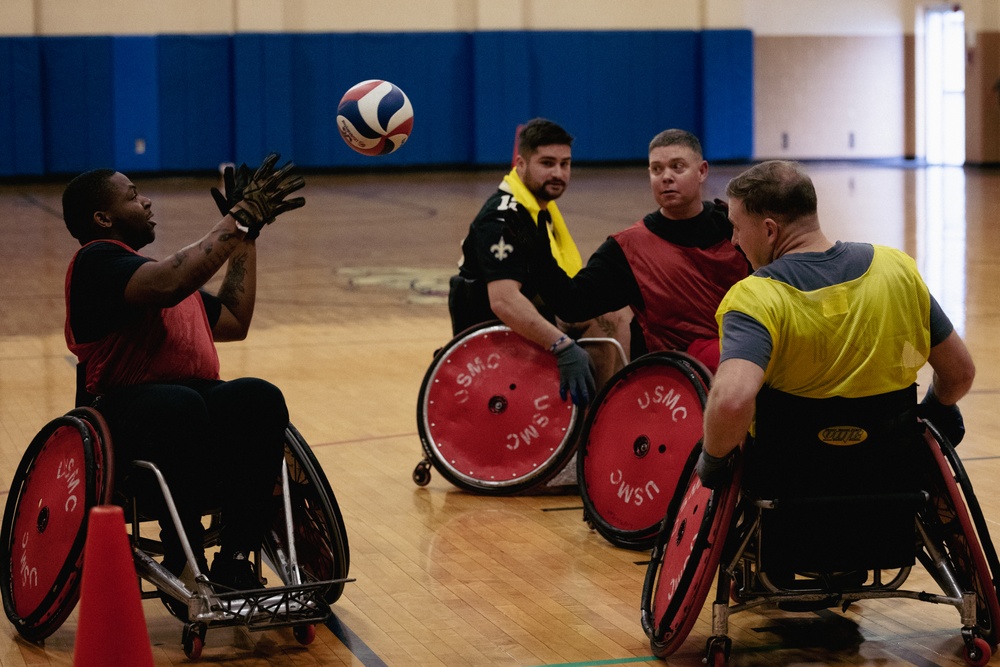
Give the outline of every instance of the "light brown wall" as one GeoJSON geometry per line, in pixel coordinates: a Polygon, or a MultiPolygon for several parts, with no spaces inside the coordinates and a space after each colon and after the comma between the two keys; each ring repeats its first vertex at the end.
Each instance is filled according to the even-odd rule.
{"type": "Polygon", "coordinates": [[[917,152],[916,119],[916,48],[915,36],[911,33],[906,33],[903,38],[903,59],[904,71],[903,80],[904,114],[903,126],[904,138],[904,151],[903,156],[908,159],[915,159],[917,152]]]}
{"type": "Polygon", "coordinates": [[[981,32],[976,34],[974,42],[970,41],[967,52],[966,79],[966,162],[972,164],[995,163],[1000,162],[1000,102],[995,87],[1000,79],[1000,32],[981,32]]]}
{"type": "Polygon", "coordinates": [[[758,158],[830,159],[900,157],[904,151],[904,45],[902,34],[893,36],[793,36],[757,37],[755,41],[755,153],[758,158]],[[787,146],[782,143],[787,134],[787,146]]]}

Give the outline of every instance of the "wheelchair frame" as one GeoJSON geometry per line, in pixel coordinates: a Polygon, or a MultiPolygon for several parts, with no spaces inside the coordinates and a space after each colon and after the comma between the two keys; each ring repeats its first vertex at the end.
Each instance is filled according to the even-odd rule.
{"type": "MultiPolygon", "coordinates": [[[[315,624],[327,621],[331,606],[342,594],[349,567],[349,547],[341,513],[324,474],[299,432],[290,424],[285,433],[285,454],[279,479],[281,508],[253,559],[259,577],[265,560],[284,585],[250,591],[231,591],[211,583],[206,573],[201,572],[181,524],[170,491],[155,464],[136,460],[132,465],[151,471],[157,480],[195,580],[193,590],[154,559],[163,552],[159,541],[141,537],[140,526],[146,520],[133,498],[125,502],[130,520],[130,542],[143,600],[166,594],[186,607],[181,643],[186,655],[193,660],[200,656],[208,628],[242,625],[252,631],[291,626],[297,642],[309,645],[315,637],[315,624]],[[155,588],[143,589],[143,579],[155,588]]],[[[5,612],[21,636],[39,642],[57,630],[77,603],[87,514],[94,505],[111,502],[113,491],[111,465],[114,450],[102,415],[92,408],[78,408],[46,425],[28,447],[15,476],[0,533],[0,560],[7,568],[0,578],[0,586],[5,612]],[[28,590],[14,578],[26,555],[17,550],[15,525],[27,536],[34,527],[41,536],[47,531],[49,509],[31,506],[31,476],[41,458],[44,464],[47,444],[62,428],[78,434],[84,462],[86,498],[80,506],[84,519],[72,521],[62,535],[75,530],[71,545],[57,551],[66,561],[55,576],[49,576],[50,594],[25,615],[20,597],[29,597],[28,590]]],[[[205,549],[217,545],[221,530],[218,512],[211,513],[212,519],[205,536],[205,549]]]]}
{"type": "Polygon", "coordinates": [[[840,606],[845,610],[852,602],[868,599],[902,598],[955,606],[960,618],[964,660],[975,667],[987,664],[998,642],[1000,615],[995,578],[1000,569],[984,518],[954,447],[930,423],[926,423],[925,439],[932,463],[930,492],[924,491],[924,504],[914,512],[917,549],[913,559],[920,562],[939,586],[942,593],[902,589],[912,567],[867,568],[864,581],[836,580],[829,575],[796,578],[793,582],[775,581],[761,568],[760,538],[762,517],[781,503],[780,499],[761,499],[745,495],[739,499],[741,461],[738,457],[731,484],[711,492],[701,486],[693,468],[698,456],[692,455],[687,471],[688,484],[678,488],[651,556],[642,593],[642,624],[654,653],[661,658],[672,654],[685,640],[707,597],[714,577],[718,586],[712,608],[712,633],[706,643],[706,663],[714,667],[727,664],[732,645],[728,632],[729,615],[764,606],[779,606],[791,612],[840,606]],[[686,521],[688,534],[682,541],[677,535],[683,534],[686,521]]]}

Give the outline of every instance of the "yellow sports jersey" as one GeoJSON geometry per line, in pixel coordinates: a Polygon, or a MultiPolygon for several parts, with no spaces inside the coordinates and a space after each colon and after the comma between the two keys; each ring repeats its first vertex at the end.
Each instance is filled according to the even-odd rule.
{"type": "Polygon", "coordinates": [[[926,361],[930,348],[930,295],[912,259],[902,251],[875,245],[871,266],[859,278],[809,291],[801,291],[783,282],[765,277],[751,276],[737,283],[724,298],[717,312],[719,327],[726,312],[740,312],[758,321],[769,333],[774,347],[765,372],[765,384],[775,389],[806,398],[865,397],[903,389],[916,381],[917,372],[926,361]]]}

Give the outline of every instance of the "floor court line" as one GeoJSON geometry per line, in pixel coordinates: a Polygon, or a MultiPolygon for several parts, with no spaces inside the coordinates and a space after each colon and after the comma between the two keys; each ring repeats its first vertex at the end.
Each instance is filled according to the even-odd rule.
{"type": "Polygon", "coordinates": [[[654,655],[644,656],[616,659],[566,663],[555,663],[533,666],[536,667],[597,667],[607,665],[615,665],[654,661],[658,660],[654,655]]]}
{"type": "Polygon", "coordinates": [[[326,623],[327,628],[340,640],[365,667],[387,667],[386,663],[356,634],[347,626],[340,621],[336,614],[331,612],[330,618],[326,623]]]}

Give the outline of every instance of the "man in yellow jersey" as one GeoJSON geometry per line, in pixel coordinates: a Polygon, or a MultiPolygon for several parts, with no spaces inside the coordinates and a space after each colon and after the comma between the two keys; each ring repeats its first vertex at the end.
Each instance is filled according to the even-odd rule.
{"type": "Polygon", "coordinates": [[[904,455],[915,431],[917,414],[928,418],[956,445],[965,432],[957,401],[970,390],[976,370],[967,348],[921,278],[912,259],[900,250],[867,244],[830,241],[820,228],[815,190],[810,179],[795,162],[770,161],[752,167],[732,180],[727,188],[734,243],[742,249],[756,272],[731,288],[718,309],[721,338],[721,363],[713,382],[705,415],[704,450],[697,471],[706,487],[723,482],[730,455],[752,429],[756,445],[748,450],[744,480],[749,481],[752,470],[776,470],[785,490],[805,489],[813,471],[834,479],[844,493],[865,492],[864,486],[914,457],[904,455]],[[794,448],[810,448],[819,455],[811,470],[801,460],[790,462],[768,454],[776,441],[794,448]],[[921,404],[917,406],[916,372],[929,360],[934,378],[921,404]],[[866,450],[876,458],[872,471],[859,471],[853,456],[866,450]],[[838,431],[834,426],[851,426],[855,432],[838,431]],[[873,447],[888,441],[891,447],[873,447]]]}
{"type": "MultiPolygon", "coordinates": [[[[564,400],[569,396],[575,404],[586,405],[595,395],[596,389],[590,356],[573,341],[580,336],[616,337],[627,350],[630,314],[625,310],[573,325],[558,321],[538,295],[537,277],[530,271],[528,251],[520,239],[531,235],[526,226],[547,226],[551,256],[571,276],[582,267],[582,260],[555,201],[565,192],[570,180],[572,136],[556,123],[537,117],[525,124],[520,132],[514,166],[477,214],[462,245],[463,254],[458,273],[450,282],[449,307],[454,335],[480,322],[499,319],[514,331],[556,355],[560,374],[560,392],[564,400]]],[[[599,383],[605,381],[612,371],[613,362],[610,358],[597,366],[599,383]]]]}

